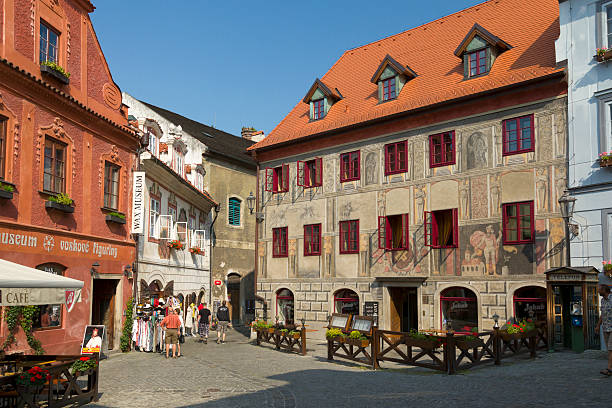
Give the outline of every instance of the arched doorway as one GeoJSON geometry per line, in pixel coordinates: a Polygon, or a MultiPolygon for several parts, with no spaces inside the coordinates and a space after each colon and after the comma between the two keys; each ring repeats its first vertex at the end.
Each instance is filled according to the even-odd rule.
{"type": "Polygon", "coordinates": [[[289,325],[294,323],[294,296],[292,292],[288,289],[279,289],[276,294],[276,316],[278,316],[279,322],[289,325]]]}
{"type": "Polygon", "coordinates": [[[478,327],[478,309],[477,298],[474,292],[467,288],[461,287],[451,287],[442,291],[440,296],[441,318],[441,328],[446,329],[450,326],[455,332],[462,333],[471,333],[473,329],[478,327]]]}
{"type": "Polygon", "coordinates": [[[204,297],[205,293],[202,289],[199,294],[197,300],[197,305],[198,305],[204,302],[204,297]]]}
{"type": "Polygon", "coordinates": [[[353,291],[349,289],[341,289],[334,294],[334,313],[348,314],[359,315],[359,298],[357,294],[353,291]]]}
{"type": "Polygon", "coordinates": [[[232,324],[239,324],[240,320],[240,288],[241,278],[239,274],[235,273],[230,273],[227,278],[227,288],[228,306],[230,313],[232,324]]]}
{"type": "Polygon", "coordinates": [[[526,286],[515,290],[513,298],[513,309],[515,318],[519,320],[528,319],[545,322],[547,318],[546,301],[546,289],[538,286],[526,286]]]}

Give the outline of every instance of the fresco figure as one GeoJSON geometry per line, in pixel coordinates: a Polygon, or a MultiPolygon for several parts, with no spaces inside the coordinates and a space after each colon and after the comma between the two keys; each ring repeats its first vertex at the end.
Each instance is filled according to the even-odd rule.
{"type": "Polygon", "coordinates": [[[486,274],[491,275],[496,274],[496,267],[499,257],[499,250],[502,234],[501,230],[496,236],[492,225],[488,225],[485,230],[487,232],[475,231],[470,238],[470,244],[474,247],[475,253],[472,257],[482,254],[484,257],[486,274]]]}

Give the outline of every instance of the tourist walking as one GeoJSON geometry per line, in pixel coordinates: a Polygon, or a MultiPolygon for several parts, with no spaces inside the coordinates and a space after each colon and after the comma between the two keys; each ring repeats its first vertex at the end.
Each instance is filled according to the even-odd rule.
{"type": "Polygon", "coordinates": [[[601,304],[601,314],[595,329],[595,333],[603,332],[604,341],[608,352],[608,364],[606,369],[599,372],[602,374],[608,376],[612,376],[612,299],[610,287],[607,285],[599,284],[598,289],[599,293],[602,297],[601,304]]]}
{"type": "Polygon", "coordinates": [[[184,337],[185,327],[183,318],[181,312],[180,308],[176,308],[175,311],[179,319],[181,324],[178,331],[178,340],[177,345],[178,353],[178,357],[182,357],[181,348],[181,337],[183,342],[184,341],[184,337]]]}
{"type": "Polygon", "coordinates": [[[192,304],[187,306],[185,321],[184,323],[185,327],[185,336],[196,336],[193,332],[193,323],[194,317],[193,313],[194,309],[194,305],[192,304]]]}
{"type": "Polygon", "coordinates": [[[217,328],[217,343],[225,343],[226,333],[228,326],[230,326],[230,319],[229,310],[226,305],[225,299],[220,306],[217,311],[217,321],[218,319],[217,328]]]}
{"type": "Polygon", "coordinates": [[[168,308],[168,315],[164,318],[160,324],[161,327],[165,329],[166,358],[169,358],[169,351],[172,347],[172,357],[177,359],[176,350],[176,346],[178,343],[178,331],[181,326],[181,322],[179,318],[175,312],[173,308],[168,308]]]}
{"type": "Polygon", "coordinates": [[[206,344],[208,339],[209,333],[209,329],[212,315],[210,311],[207,307],[206,303],[203,303],[201,308],[198,313],[198,330],[200,337],[200,342],[204,342],[206,344]]]}

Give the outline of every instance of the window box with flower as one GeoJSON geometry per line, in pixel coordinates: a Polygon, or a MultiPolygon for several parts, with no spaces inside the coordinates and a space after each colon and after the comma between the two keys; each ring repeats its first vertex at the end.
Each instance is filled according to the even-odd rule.
{"type": "Polygon", "coordinates": [[[602,271],[607,277],[612,278],[612,260],[606,260],[602,261],[602,271]]]}
{"type": "Polygon", "coordinates": [[[598,48],[594,57],[598,62],[604,62],[612,59],[612,48],[598,48]]]}
{"type": "Polygon", "coordinates": [[[66,213],[74,213],[74,201],[67,195],[63,193],[59,193],[59,194],[49,197],[47,201],[45,201],[45,208],[50,209],[54,209],[66,213]]]}
{"type": "Polygon", "coordinates": [[[13,193],[15,189],[13,185],[5,182],[0,182],[0,199],[7,199],[9,200],[13,198],[13,193]]]}
{"type": "Polygon", "coordinates": [[[405,337],[405,344],[412,347],[418,347],[424,350],[430,350],[438,348],[442,345],[442,341],[439,337],[425,333],[419,332],[413,329],[405,337]]]}
{"type": "Polygon", "coordinates": [[[499,332],[501,338],[505,341],[517,340],[529,338],[537,335],[537,330],[534,323],[532,319],[528,319],[517,322],[510,320],[503,326],[499,332]]]}
{"type": "Polygon", "coordinates": [[[179,240],[170,240],[169,242],[168,240],[167,246],[171,249],[179,250],[183,250],[184,248],[184,244],[179,240]]]}
{"type": "Polygon", "coordinates": [[[83,356],[76,360],[71,367],[72,374],[77,377],[85,375],[89,375],[93,373],[98,365],[97,360],[87,356],[83,356]]]}
{"type": "Polygon", "coordinates": [[[611,167],[612,165],[612,151],[608,152],[605,152],[599,153],[599,157],[598,160],[600,167],[611,167]]]}
{"type": "Polygon", "coordinates": [[[349,344],[355,346],[364,348],[369,346],[370,342],[368,338],[359,331],[354,330],[356,331],[352,331],[346,339],[347,344],[349,344]]]}
{"type": "Polygon", "coordinates": [[[204,255],[204,250],[198,247],[191,247],[190,249],[189,247],[189,252],[195,255],[204,255]]]}
{"type": "Polygon", "coordinates": [[[40,69],[41,69],[41,73],[52,77],[65,84],[69,84],[70,80],[69,81],[70,74],[62,67],[55,62],[51,61],[47,61],[45,62],[41,62],[40,69]]]}
{"type": "Polygon", "coordinates": [[[110,222],[118,224],[125,224],[126,222],[126,217],[124,214],[117,212],[111,212],[106,214],[105,221],[110,222]]]}

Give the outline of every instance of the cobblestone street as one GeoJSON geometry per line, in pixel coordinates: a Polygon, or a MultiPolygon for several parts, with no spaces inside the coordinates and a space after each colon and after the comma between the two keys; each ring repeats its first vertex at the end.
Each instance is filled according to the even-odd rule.
{"type": "Polygon", "coordinates": [[[315,345],[309,344],[309,354],[305,357],[276,351],[268,346],[258,347],[250,343],[248,338],[232,330],[226,344],[198,344],[189,337],[183,347],[185,356],[177,360],[167,360],[157,353],[141,353],[115,354],[101,363],[100,401],[89,406],[108,407],[316,407],[403,407],[408,406],[447,407],[452,406],[487,407],[576,407],[609,406],[609,392],[612,379],[603,378],[598,371],[605,366],[604,352],[591,351],[583,354],[563,353],[539,353],[537,360],[530,361],[527,356],[504,360],[500,368],[489,365],[452,376],[418,368],[398,368],[385,363],[382,370],[374,371],[340,361],[328,362],[323,342],[315,345]]]}

